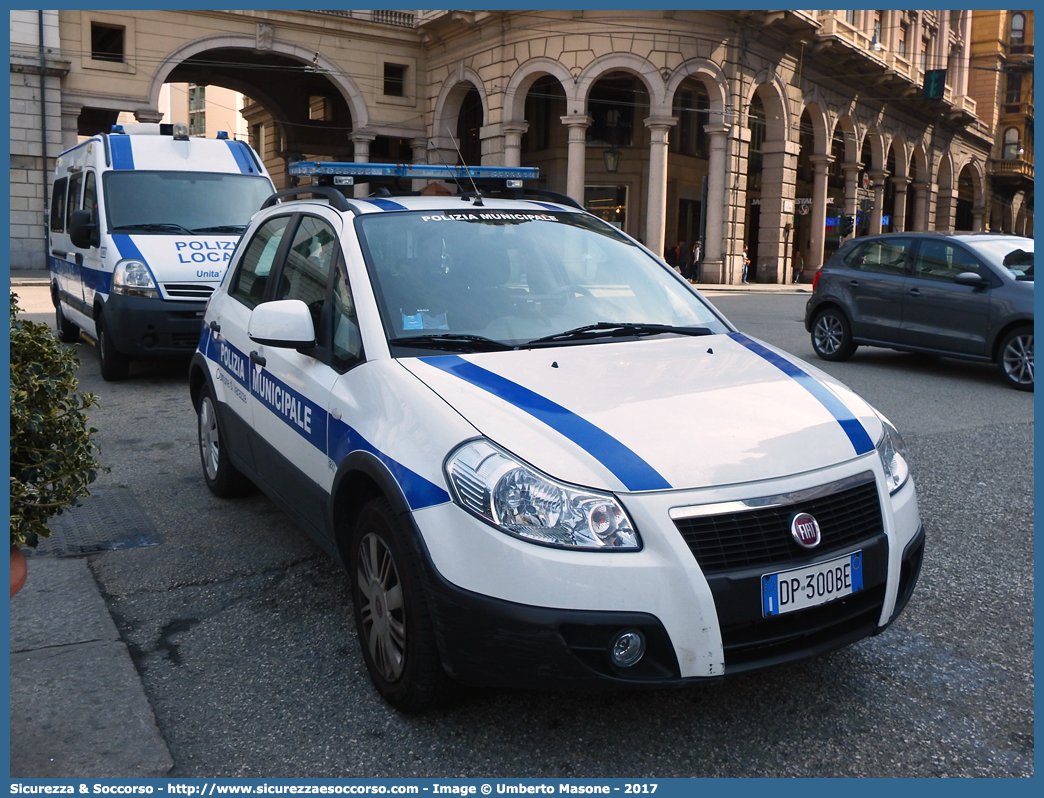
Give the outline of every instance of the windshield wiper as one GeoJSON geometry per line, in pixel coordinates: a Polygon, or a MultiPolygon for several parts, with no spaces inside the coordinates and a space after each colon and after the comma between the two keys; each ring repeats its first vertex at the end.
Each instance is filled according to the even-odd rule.
{"type": "Polygon", "coordinates": [[[454,350],[464,350],[483,349],[489,351],[500,351],[513,350],[515,346],[481,336],[474,335],[449,333],[447,334],[433,334],[392,338],[388,340],[389,345],[408,346],[454,350]]]}
{"type": "Polygon", "coordinates": [[[152,232],[176,230],[191,235],[195,232],[177,223],[142,223],[144,224],[121,225],[113,228],[113,232],[121,231],[138,230],[148,232],[152,232]]]}
{"type": "Polygon", "coordinates": [[[634,335],[652,335],[668,333],[684,335],[699,336],[712,334],[710,329],[705,327],[683,327],[660,324],[612,322],[601,322],[593,324],[586,325],[559,333],[532,340],[527,345],[569,341],[588,340],[601,337],[614,337],[634,335]]]}
{"type": "Polygon", "coordinates": [[[221,233],[225,232],[232,233],[241,233],[245,230],[247,225],[243,224],[231,224],[229,225],[222,225],[206,227],[193,228],[191,232],[196,233],[221,233]]]}

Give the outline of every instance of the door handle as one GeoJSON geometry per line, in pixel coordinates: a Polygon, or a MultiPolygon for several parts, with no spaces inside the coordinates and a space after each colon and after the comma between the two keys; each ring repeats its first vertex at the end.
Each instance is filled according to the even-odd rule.
{"type": "Polygon", "coordinates": [[[219,324],[215,321],[211,321],[209,324],[209,329],[216,333],[220,333],[221,328],[219,324]]]}
{"type": "Polygon", "coordinates": [[[52,250],[51,254],[56,257],[63,259],[67,258],[68,253],[64,251],[56,250],[52,250]]]}
{"type": "Polygon", "coordinates": [[[266,366],[266,358],[258,353],[256,350],[251,351],[249,356],[252,362],[262,367],[266,366]]]}
{"type": "Polygon", "coordinates": [[[77,266],[82,266],[83,260],[83,255],[80,253],[75,253],[75,262],[77,266]]]}
{"type": "Polygon", "coordinates": [[[915,297],[920,296],[920,292],[918,288],[911,288],[913,289],[909,289],[909,295],[915,297]]]}

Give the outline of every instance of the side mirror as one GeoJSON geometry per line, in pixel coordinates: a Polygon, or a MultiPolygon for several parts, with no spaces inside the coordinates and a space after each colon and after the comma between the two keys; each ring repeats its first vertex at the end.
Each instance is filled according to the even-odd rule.
{"type": "Polygon", "coordinates": [[[97,225],[92,223],[90,211],[85,210],[76,210],[71,213],[70,218],[69,232],[71,243],[79,249],[87,249],[98,245],[98,230],[97,225]]]}
{"type": "Polygon", "coordinates": [[[986,285],[986,280],[979,274],[975,272],[964,272],[958,274],[954,279],[955,283],[962,285],[978,288],[986,285]]]}
{"type": "Polygon", "coordinates": [[[259,344],[282,348],[305,349],[315,346],[315,333],[312,317],[307,305],[302,300],[275,300],[260,304],[252,312],[249,318],[247,332],[250,339],[259,344]]]}

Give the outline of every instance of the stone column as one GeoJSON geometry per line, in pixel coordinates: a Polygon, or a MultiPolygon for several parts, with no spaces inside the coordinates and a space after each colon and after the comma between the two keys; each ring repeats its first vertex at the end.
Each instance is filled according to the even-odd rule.
{"type": "Polygon", "coordinates": [[[519,167],[521,158],[521,143],[523,135],[528,131],[529,124],[525,122],[507,122],[502,125],[502,130],[504,137],[504,167],[519,167]]]}
{"type": "Polygon", "coordinates": [[[63,103],[61,109],[61,152],[75,147],[78,141],[78,118],[83,107],[79,105],[71,106],[63,103]]]}
{"type": "MultiPolygon", "coordinates": [[[[415,138],[410,140],[411,152],[411,163],[415,166],[426,165],[428,162],[428,154],[427,149],[429,140],[425,137],[420,138],[415,138]]],[[[430,181],[426,179],[417,179],[411,181],[411,190],[416,191],[422,190],[430,181]]]]}
{"type": "Polygon", "coordinates": [[[972,232],[984,232],[984,221],[986,209],[982,206],[975,206],[972,210],[972,232]]]}
{"type": "Polygon", "coordinates": [[[793,220],[797,157],[799,152],[799,143],[783,140],[765,141],[762,148],[763,162],[756,282],[782,284],[786,282],[786,270],[789,263],[789,255],[784,227],[793,220]]]}
{"type": "MultiPolygon", "coordinates": [[[[845,179],[844,198],[844,212],[850,216],[855,217],[858,206],[858,181],[859,175],[862,170],[862,165],[858,163],[844,163],[842,167],[845,179]]],[[[856,228],[854,225],[852,236],[856,236],[856,228]]]]}
{"type": "Polygon", "coordinates": [[[705,239],[703,243],[703,263],[701,273],[701,282],[721,284],[726,282],[724,271],[724,244],[726,236],[725,223],[728,135],[732,128],[726,124],[704,126],[704,130],[709,139],[708,186],[705,239]]]}
{"type": "Polygon", "coordinates": [[[924,182],[917,182],[913,184],[914,196],[914,216],[910,230],[921,231],[927,230],[928,189],[929,185],[924,182]]]}
{"type": "Polygon", "coordinates": [[[818,270],[822,267],[825,248],[825,229],[828,174],[829,167],[833,160],[831,155],[816,155],[809,156],[814,170],[812,186],[811,234],[810,251],[804,254],[806,273],[818,270]]]}
{"type": "Polygon", "coordinates": [[[667,199],[667,175],[668,131],[678,120],[672,117],[650,117],[645,120],[645,125],[650,131],[649,173],[648,186],[646,233],[646,246],[654,252],[659,253],[664,252],[667,199]]]}
{"type": "Polygon", "coordinates": [[[584,203],[586,144],[586,132],[593,120],[588,115],[570,115],[560,117],[562,123],[568,127],[567,184],[566,193],[580,204],[584,203]]]}
{"type": "Polygon", "coordinates": [[[874,171],[869,173],[872,182],[873,200],[869,229],[869,234],[878,234],[882,232],[883,203],[885,190],[885,182],[889,173],[882,171],[874,171]]]}
{"type": "MultiPolygon", "coordinates": [[[[354,163],[368,163],[370,144],[377,138],[374,134],[362,132],[352,132],[351,137],[354,147],[354,163]]],[[[354,189],[354,196],[358,198],[367,196],[369,192],[368,182],[361,182],[357,177],[354,189]]]]}
{"type": "Polygon", "coordinates": [[[937,210],[934,229],[946,231],[949,230],[954,230],[956,222],[957,191],[955,189],[940,190],[937,199],[937,210]]]}
{"type": "Polygon", "coordinates": [[[892,178],[895,188],[893,213],[891,221],[893,232],[903,232],[907,229],[906,224],[907,188],[911,182],[910,178],[904,176],[892,178]]]}

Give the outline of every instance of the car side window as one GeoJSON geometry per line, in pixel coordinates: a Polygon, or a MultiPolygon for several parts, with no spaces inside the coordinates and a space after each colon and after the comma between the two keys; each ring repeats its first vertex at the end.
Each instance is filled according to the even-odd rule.
{"type": "Polygon", "coordinates": [[[64,231],[65,227],[64,223],[66,202],[66,190],[68,183],[68,177],[63,177],[56,180],[53,186],[50,213],[50,232],[60,233],[64,231]]]}
{"type": "Polygon", "coordinates": [[[65,226],[67,230],[71,227],[71,216],[72,212],[81,208],[80,199],[83,177],[83,172],[77,172],[71,175],[69,183],[68,199],[66,205],[66,217],[65,226]]]}
{"type": "Polygon", "coordinates": [[[958,274],[979,271],[979,264],[971,254],[958,245],[943,240],[926,240],[921,243],[917,257],[914,275],[919,278],[945,282],[953,282],[958,274]]]}
{"type": "Polygon", "coordinates": [[[897,238],[888,238],[884,239],[874,239],[857,246],[844,258],[844,262],[851,268],[867,272],[898,275],[906,274],[911,264],[913,239],[897,238]]]}
{"type": "Polygon", "coordinates": [[[292,299],[301,300],[309,307],[317,333],[321,328],[321,313],[326,296],[331,270],[339,251],[336,233],[327,222],[317,217],[303,216],[297,228],[287,254],[285,264],[278,278],[278,284],[273,299],[279,300],[292,299]]]}
{"type": "Polygon", "coordinates": [[[292,216],[279,216],[269,220],[260,226],[247,246],[229,286],[229,295],[236,298],[251,308],[256,307],[262,300],[274,260],[292,216]]]}
{"type": "Polygon", "coordinates": [[[334,367],[341,371],[346,370],[363,359],[362,344],[353,297],[342,267],[335,270],[331,308],[333,330],[332,341],[332,357],[334,367]]]}
{"type": "Polygon", "coordinates": [[[95,172],[93,170],[86,173],[83,199],[82,208],[90,213],[90,224],[98,224],[98,203],[95,172]]]}

